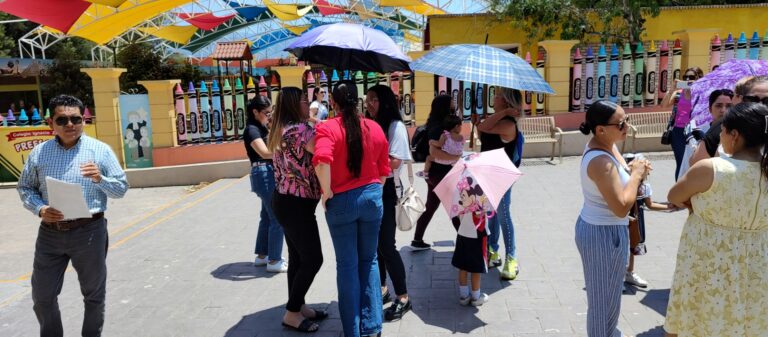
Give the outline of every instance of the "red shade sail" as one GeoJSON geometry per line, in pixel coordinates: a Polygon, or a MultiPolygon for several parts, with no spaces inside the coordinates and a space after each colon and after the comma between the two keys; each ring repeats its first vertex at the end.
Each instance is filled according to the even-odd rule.
{"type": "Polygon", "coordinates": [[[209,31],[223,23],[229,20],[235,16],[235,14],[228,15],[223,17],[218,17],[211,13],[198,14],[194,13],[177,13],[176,15],[184,20],[189,23],[203,30],[209,31]]]}
{"type": "Polygon", "coordinates": [[[327,0],[315,0],[315,5],[323,16],[325,16],[337,14],[345,14],[346,10],[342,8],[331,5],[327,0]]]}
{"type": "Polygon", "coordinates": [[[33,1],[25,0],[6,0],[0,2],[0,11],[14,15],[21,18],[27,19],[36,23],[54,28],[62,32],[66,33],[92,3],[80,0],[37,0],[33,1]]]}

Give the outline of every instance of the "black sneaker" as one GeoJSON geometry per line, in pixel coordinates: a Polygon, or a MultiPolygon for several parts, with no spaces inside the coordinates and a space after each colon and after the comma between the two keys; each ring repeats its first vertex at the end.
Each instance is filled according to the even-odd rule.
{"type": "Polygon", "coordinates": [[[424,242],[425,241],[419,240],[413,240],[410,245],[412,249],[412,251],[416,251],[429,250],[431,247],[431,245],[424,242]]]}
{"type": "Polygon", "coordinates": [[[403,303],[398,299],[397,298],[393,304],[390,307],[386,309],[384,313],[384,317],[386,321],[390,321],[402,318],[405,313],[411,310],[411,305],[410,298],[407,302],[403,303]]]}
{"type": "Polygon", "coordinates": [[[382,304],[386,304],[390,302],[391,302],[391,296],[389,292],[388,292],[382,295],[382,304]]]}

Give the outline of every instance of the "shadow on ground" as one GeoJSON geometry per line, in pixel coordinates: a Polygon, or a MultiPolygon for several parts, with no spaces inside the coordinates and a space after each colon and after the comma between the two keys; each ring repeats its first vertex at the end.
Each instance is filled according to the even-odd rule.
{"type": "Polygon", "coordinates": [[[647,291],[645,297],[639,302],[652,309],[661,315],[666,317],[666,310],[669,298],[670,289],[652,289],[647,291]]]}
{"type": "Polygon", "coordinates": [[[637,334],[636,337],[664,337],[665,333],[662,326],[658,326],[650,330],[640,333],[637,334]]]}
{"type": "Polygon", "coordinates": [[[222,265],[210,273],[214,278],[233,281],[244,281],[259,278],[270,278],[276,275],[276,273],[271,273],[266,271],[265,267],[255,267],[252,262],[236,262],[222,265]]]}
{"type": "Polygon", "coordinates": [[[319,328],[317,332],[310,334],[295,331],[291,329],[283,327],[281,324],[285,309],[283,305],[274,307],[244,316],[234,325],[227,330],[224,337],[287,336],[300,336],[327,337],[332,336],[336,337],[342,335],[342,328],[336,303],[335,301],[329,304],[325,303],[313,304],[310,307],[329,311],[329,317],[319,323],[319,328]]]}

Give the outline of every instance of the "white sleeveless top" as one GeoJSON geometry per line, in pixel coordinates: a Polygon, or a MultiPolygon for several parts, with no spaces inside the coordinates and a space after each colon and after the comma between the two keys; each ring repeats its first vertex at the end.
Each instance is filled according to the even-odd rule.
{"type": "Polygon", "coordinates": [[[603,150],[594,150],[587,153],[590,148],[586,148],[581,162],[580,177],[584,201],[580,216],[585,222],[594,225],[628,225],[628,216],[622,217],[618,217],[611,211],[595,183],[588,175],[587,169],[591,160],[599,156],[608,156],[616,165],[622,185],[625,186],[629,182],[630,174],[613,155],[603,150]]]}

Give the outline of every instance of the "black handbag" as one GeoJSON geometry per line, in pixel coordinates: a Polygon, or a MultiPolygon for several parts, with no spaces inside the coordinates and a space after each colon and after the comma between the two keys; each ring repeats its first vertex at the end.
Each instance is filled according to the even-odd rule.
{"type": "Polygon", "coordinates": [[[674,122],[676,117],[677,111],[677,106],[676,103],[673,107],[672,113],[669,119],[666,130],[663,133],[661,137],[661,144],[666,145],[670,145],[671,143],[671,135],[674,128],[674,122]]]}

